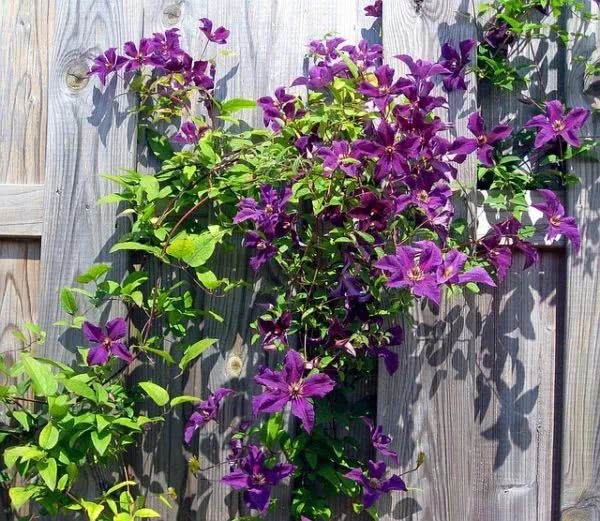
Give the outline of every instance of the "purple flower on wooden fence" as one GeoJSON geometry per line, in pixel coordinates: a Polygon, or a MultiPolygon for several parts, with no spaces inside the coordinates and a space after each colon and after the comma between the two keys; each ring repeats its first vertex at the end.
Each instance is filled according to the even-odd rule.
{"type": "Polygon", "coordinates": [[[383,5],[383,0],[377,0],[371,5],[369,5],[364,8],[365,15],[368,16],[378,18],[382,17],[383,5]]]}
{"type": "Polygon", "coordinates": [[[208,40],[217,44],[222,45],[227,43],[227,39],[231,32],[222,26],[218,27],[213,31],[213,22],[207,18],[203,18],[199,20],[201,24],[199,27],[200,31],[205,35],[208,40]]]}
{"type": "Polygon", "coordinates": [[[104,86],[109,76],[125,66],[127,62],[126,58],[116,54],[116,48],[109,48],[102,54],[96,57],[93,64],[89,69],[88,76],[97,75],[104,86]]]}
{"type": "Polygon", "coordinates": [[[589,115],[589,111],[581,107],[576,107],[566,114],[563,106],[561,102],[557,100],[546,102],[546,114],[537,115],[532,118],[525,124],[525,128],[538,128],[538,132],[535,140],[535,148],[540,148],[549,143],[561,138],[570,145],[576,147],[580,146],[579,132],[581,128],[585,123],[589,115]]]}
{"type": "Polygon", "coordinates": [[[209,130],[207,126],[198,127],[194,122],[188,121],[182,124],[178,133],[173,136],[173,141],[183,144],[196,144],[204,134],[209,130]]]}
{"type": "Polygon", "coordinates": [[[227,396],[233,393],[233,390],[225,388],[219,388],[205,400],[195,405],[194,411],[186,423],[184,430],[184,439],[185,443],[189,444],[195,432],[201,428],[212,420],[216,420],[219,412],[220,402],[227,396]]]}
{"type": "Polygon", "coordinates": [[[451,73],[444,76],[443,81],[444,88],[449,92],[457,90],[466,90],[467,86],[465,79],[465,69],[470,62],[470,54],[476,43],[474,39],[460,41],[458,50],[454,48],[451,44],[447,42],[442,46],[440,64],[451,73]]]}
{"type": "Polygon", "coordinates": [[[287,333],[292,321],[292,315],[290,311],[285,311],[277,319],[267,319],[259,318],[257,321],[259,334],[262,336],[262,345],[265,350],[276,350],[279,345],[287,345],[287,333]]]}
{"type": "Polygon", "coordinates": [[[376,462],[369,460],[368,465],[368,470],[365,472],[359,468],[353,469],[344,476],[358,483],[363,487],[363,507],[366,509],[374,505],[381,495],[391,492],[392,490],[403,491],[407,491],[406,485],[403,479],[397,475],[393,475],[388,479],[384,479],[387,468],[383,461],[376,462]]]}
{"type": "Polygon", "coordinates": [[[266,511],[269,505],[271,494],[271,488],[293,472],[296,468],[290,464],[278,463],[271,467],[267,466],[267,456],[263,450],[253,445],[248,447],[248,453],[240,462],[238,468],[221,478],[222,482],[237,490],[244,490],[244,500],[249,507],[257,510],[262,513],[266,511]]]}
{"type": "Polygon", "coordinates": [[[554,192],[546,189],[540,189],[536,191],[541,194],[544,199],[543,203],[532,204],[532,206],[542,212],[548,220],[547,233],[547,238],[551,240],[563,235],[570,240],[576,252],[579,251],[581,243],[580,233],[574,217],[566,216],[564,207],[554,192]]]}
{"type": "Polygon", "coordinates": [[[442,263],[442,254],[437,245],[431,241],[419,241],[413,244],[417,247],[405,246],[399,246],[394,255],[387,255],[375,263],[375,267],[380,269],[388,274],[387,287],[409,289],[413,295],[427,298],[439,305],[441,298],[441,292],[440,285],[437,279],[437,271],[442,263]]]}
{"type": "Polygon", "coordinates": [[[255,382],[265,387],[266,391],[253,399],[253,410],[255,414],[262,413],[274,413],[283,410],[287,404],[291,403],[291,413],[301,420],[304,428],[307,432],[311,432],[315,421],[314,407],[309,398],[322,398],[334,389],[336,383],[326,374],[314,374],[304,377],[305,367],[305,362],[301,354],[293,350],[289,350],[285,357],[282,371],[274,371],[265,367],[261,368],[258,375],[254,378],[255,382]]]}
{"type": "Polygon", "coordinates": [[[486,131],[485,123],[483,118],[477,111],[469,116],[467,127],[476,138],[477,154],[478,160],[484,165],[488,167],[494,167],[494,157],[493,159],[494,148],[492,145],[508,137],[512,131],[512,127],[508,125],[497,125],[489,132],[486,131]]]}
{"type": "Polygon", "coordinates": [[[374,448],[383,455],[390,457],[397,465],[399,462],[398,453],[390,449],[389,446],[392,441],[392,437],[383,433],[383,427],[380,425],[375,425],[371,419],[367,417],[363,417],[363,420],[370,430],[371,442],[374,448]]]}
{"type": "Polygon", "coordinates": [[[128,348],[123,341],[127,333],[127,322],[122,318],[116,318],[106,323],[105,328],[85,321],[82,328],[84,335],[91,345],[87,357],[87,361],[88,365],[102,365],[106,364],[111,356],[117,357],[129,364],[132,360],[132,355],[128,348]]]}

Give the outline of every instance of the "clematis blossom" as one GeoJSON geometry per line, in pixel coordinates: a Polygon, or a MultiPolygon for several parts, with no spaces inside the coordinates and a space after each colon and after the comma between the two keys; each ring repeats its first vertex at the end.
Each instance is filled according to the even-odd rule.
{"type": "Polygon", "coordinates": [[[292,464],[278,463],[271,467],[267,466],[267,455],[259,446],[251,445],[248,449],[248,453],[240,462],[239,467],[223,477],[221,482],[237,490],[244,490],[244,500],[249,508],[255,509],[264,514],[267,510],[270,500],[272,487],[291,474],[296,469],[292,464]]]}
{"type": "Polygon", "coordinates": [[[280,316],[275,319],[267,319],[259,318],[257,321],[259,334],[262,336],[262,345],[265,350],[276,350],[278,344],[287,345],[287,331],[291,325],[292,317],[292,313],[288,311],[284,311],[280,316]]]}
{"type": "Polygon", "coordinates": [[[330,377],[322,373],[312,374],[304,377],[305,369],[305,362],[301,354],[294,350],[289,350],[285,357],[282,371],[276,371],[263,367],[254,379],[256,383],[262,385],[265,389],[263,393],[253,399],[253,408],[254,414],[263,413],[274,413],[283,410],[290,402],[292,414],[300,419],[305,430],[310,433],[313,428],[315,420],[314,407],[311,398],[322,398],[334,389],[335,383],[330,377]]]}
{"type": "Polygon", "coordinates": [[[473,48],[476,44],[476,40],[470,39],[460,42],[457,50],[448,42],[443,44],[441,52],[441,58],[439,63],[451,73],[444,76],[443,81],[444,88],[449,92],[457,90],[466,90],[467,86],[465,79],[465,68],[470,64],[470,54],[473,48]]]}
{"type": "Polygon", "coordinates": [[[525,128],[538,128],[538,132],[535,139],[535,148],[540,148],[549,143],[561,138],[570,145],[576,147],[580,147],[579,131],[589,117],[589,111],[581,107],[575,107],[565,115],[565,110],[561,102],[557,100],[546,102],[546,114],[537,115],[532,118],[525,124],[525,128]]]}
{"type": "Polygon", "coordinates": [[[103,85],[105,85],[108,77],[113,73],[124,67],[127,63],[127,58],[116,54],[116,48],[109,48],[102,54],[96,57],[88,72],[88,76],[97,75],[103,85]]]}
{"type": "Polygon", "coordinates": [[[133,358],[131,353],[123,340],[127,334],[127,323],[124,318],[116,318],[106,323],[105,328],[86,321],[82,327],[83,334],[90,343],[90,348],[88,352],[87,359],[88,365],[102,365],[106,364],[111,356],[119,358],[129,364],[133,358]]]}
{"type": "Polygon", "coordinates": [[[223,27],[222,26],[218,27],[213,31],[213,23],[209,18],[203,18],[199,20],[201,25],[199,27],[200,30],[205,36],[208,40],[217,44],[222,45],[227,43],[227,39],[230,35],[230,31],[223,27]]]}
{"type": "Polygon", "coordinates": [[[218,388],[215,392],[210,394],[207,400],[197,403],[194,408],[194,411],[186,423],[184,430],[184,440],[186,444],[189,444],[195,432],[211,421],[216,420],[218,415],[221,401],[227,396],[233,394],[233,390],[226,388],[218,388]]]}
{"type": "Polygon", "coordinates": [[[474,112],[469,117],[467,126],[470,131],[475,137],[475,141],[477,149],[477,158],[484,166],[491,167],[495,166],[493,157],[494,149],[492,145],[508,137],[512,131],[512,127],[508,125],[499,125],[495,127],[489,132],[486,131],[484,119],[478,112],[474,112]]]}
{"type": "Polygon", "coordinates": [[[383,461],[376,462],[369,460],[366,472],[359,468],[353,469],[344,476],[354,481],[361,485],[363,489],[363,507],[367,509],[374,505],[381,496],[394,490],[401,491],[407,491],[406,485],[403,479],[397,475],[393,475],[388,479],[384,478],[387,468],[383,461]]]}
{"type": "Polygon", "coordinates": [[[562,235],[570,240],[575,251],[578,252],[581,245],[581,239],[579,230],[574,217],[567,216],[564,208],[557,196],[553,191],[546,189],[540,189],[536,191],[543,197],[544,202],[531,205],[542,212],[548,220],[547,233],[547,237],[550,241],[562,235]]]}
{"type": "Polygon", "coordinates": [[[399,461],[398,453],[390,449],[389,446],[391,444],[392,440],[391,436],[383,434],[383,427],[380,425],[375,425],[371,419],[367,417],[362,417],[363,421],[369,428],[372,446],[379,452],[385,456],[390,457],[397,465],[399,461]]]}

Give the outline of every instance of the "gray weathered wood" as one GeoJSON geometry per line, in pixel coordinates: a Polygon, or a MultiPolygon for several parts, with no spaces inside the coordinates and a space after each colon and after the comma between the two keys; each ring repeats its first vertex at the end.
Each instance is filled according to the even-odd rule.
{"type": "MultiPolygon", "coordinates": [[[[584,160],[572,161],[571,170],[581,178],[581,184],[568,189],[568,212],[576,217],[582,232],[582,248],[579,256],[570,249],[566,266],[565,331],[563,383],[564,393],[562,431],[562,467],[560,487],[560,518],[564,521],[600,521],[600,379],[600,323],[598,319],[600,312],[600,288],[598,276],[600,265],[598,224],[600,220],[600,195],[597,163],[584,160]]],[[[585,59],[564,69],[568,105],[588,107],[592,99],[582,96],[584,70],[586,61],[599,46],[597,37],[600,28],[597,22],[587,24],[575,16],[568,20],[569,31],[582,31],[586,36],[567,52],[566,63],[570,64],[576,55],[585,59]]],[[[596,137],[600,134],[597,115],[585,127],[584,135],[596,137]]],[[[585,2],[593,5],[596,13],[598,9],[593,2],[585,2]]]]}
{"type": "Polygon", "coordinates": [[[60,330],[53,325],[61,316],[58,293],[62,286],[71,284],[76,276],[95,262],[112,261],[115,277],[123,271],[124,259],[118,256],[109,256],[108,251],[123,227],[115,225],[117,208],[113,205],[99,206],[96,201],[102,195],[114,190],[114,185],[100,177],[100,173],[113,173],[135,166],[135,120],[126,117],[126,112],[132,101],[123,96],[115,97],[118,92],[117,79],[113,78],[105,89],[100,89],[96,79],[88,79],[85,74],[92,58],[114,44],[139,35],[141,31],[140,6],[139,2],[74,0],[67,2],[51,2],[55,20],[55,28],[50,54],[48,98],[48,124],[44,207],[46,212],[42,234],[40,320],[48,332],[46,355],[59,360],[69,360],[73,355],[64,347],[68,340],[70,351],[76,346],[75,335],[68,334],[59,340],[60,330]]]}
{"type": "Polygon", "coordinates": [[[0,185],[0,237],[40,237],[42,232],[42,226],[44,215],[43,201],[44,197],[44,185],[24,184],[6,185],[0,185]]]}

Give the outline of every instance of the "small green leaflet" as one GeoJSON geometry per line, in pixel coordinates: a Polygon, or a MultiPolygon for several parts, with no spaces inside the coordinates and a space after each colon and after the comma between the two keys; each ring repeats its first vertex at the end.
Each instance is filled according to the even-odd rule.
{"type": "Polygon", "coordinates": [[[187,348],[179,364],[179,366],[182,370],[186,368],[189,364],[192,361],[203,353],[207,349],[213,345],[218,340],[214,338],[205,338],[193,344],[187,348]]]}
{"type": "Polygon", "coordinates": [[[55,394],[58,389],[58,384],[50,368],[45,364],[38,361],[30,355],[23,353],[21,357],[23,365],[25,371],[32,381],[34,393],[37,395],[48,396],[55,394]]]}

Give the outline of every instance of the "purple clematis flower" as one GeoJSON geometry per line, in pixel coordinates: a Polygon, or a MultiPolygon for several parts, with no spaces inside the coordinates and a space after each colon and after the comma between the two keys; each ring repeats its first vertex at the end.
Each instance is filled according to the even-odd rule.
{"type": "Polygon", "coordinates": [[[360,165],[358,159],[354,156],[358,155],[352,151],[349,142],[340,140],[342,141],[332,141],[331,147],[321,147],[317,153],[323,158],[324,175],[329,178],[338,168],[351,177],[358,177],[358,169],[360,165]]]}
{"type": "Polygon", "coordinates": [[[561,235],[563,235],[570,240],[575,251],[578,252],[580,248],[581,242],[580,234],[574,217],[566,216],[564,207],[554,192],[546,189],[540,189],[536,191],[541,194],[544,200],[543,203],[532,204],[532,206],[542,212],[548,220],[547,235],[548,240],[552,240],[561,235]]]}
{"type": "Polygon", "coordinates": [[[440,64],[451,73],[443,77],[443,82],[444,88],[449,92],[457,90],[466,90],[467,86],[465,79],[465,68],[470,62],[470,54],[473,48],[476,44],[476,40],[471,39],[460,41],[458,50],[453,47],[447,42],[442,46],[440,64]]]}
{"type": "Polygon", "coordinates": [[[365,140],[359,140],[354,143],[354,150],[360,157],[364,156],[372,158],[377,160],[374,173],[376,181],[380,182],[391,174],[395,177],[400,177],[409,170],[408,163],[408,159],[415,156],[419,143],[419,139],[415,137],[407,137],[397,141],[396,138],[396,129],[390,125],[385,121],[381,121],[375,133],[375,141],[365,140]]]}
{"type": "Polygon", "coordinates": [[[271,240],[254,231],[248,231],[245,236],[242,245],[247,248],[256,249],[257,251],[256,255],[252,256],[249,261],[250,266],[254,272],[258,272],[261,267],[277,254],[277,248],[272,244],[271,240]]]}
{"type": "Polygon", "coordinates": [[[501,22],[496,21],[484,34],[484,42],[492,49],[504,49],[513,43],[515,37],[507,23],[503,21],[501,22]]]}
{"type": "Polygon", "coordinates": [[[469,117],[467,127],[476,138],[478,160],[484,165],[488,167],[494,166],[493,152],[494,152],[493,144],[507,138],[512,133],[512,128],[508,125],[499,125],[493,128],[490,132],[486,132],[485,123],[482,117],[478,112],[474,112],[469,117]]]}
{"type": "Polygon", "coordinates": [[[182,57],[186,54],[180,47],[180,37],[178,28],[168,29],[164,34],[162,33],[154,33],[151,42],[154,58],[159,62],[157,63],[165,64],[172,60],[176,60],[182,57]]]}
{"type": "Polygon", "coordinates": [[[262,345],[265,350],[276,350],[279,343],[280,344],[287,345],[287,331],[291,325],[292,317],[292,313],[288,311],[284,311],[276,320],[271,320],[260,318],[258,320],[258,330],[262,337],[262,345]]]}
{"type": "Polygon", "coordinates": [[[351,322],[357,318],[363,322],[369,320],[369,314],[367,304],[372,301],[372,296],[369,291],[365,290],[360,280],[356,277],[351,276],[346,273],[343,273],[337,286],[330,294],[333,299],[338,299],[343,300],[345,308],[347,312],[345,319],[347,322],[351,322]]]}
{"type": "Polygon", "coordinates": [[[410,80],[402,77],[394,83],[394,77],[395,71],[389,65],[385,64],[377,68],[374,72],[378,84],[374,84],[365,81],[360,83],[358,87],[358,91],[365,96],[372,99],[379,110],[383,113],[394,97],[403,92],[404,89],[411,84],[410,80]]]}
{"type": "Polygon", "coordinates": [[[393,490],[403,491],[407,491],[406,484],[399,475],[393,475],[388,479],[383,479],[386,472],[386,466],[384,462],[374,462],[369,459],[368,466],[368,471],[366,472],[359,468],[353,469],[344,476],[358,483],[363,487],[363,507],[367,509],[374,505],[380,496],[393,490]]]}
{"type": "Polygon", "coordinates": [[[184,440],[186,444],[189,444],[195,432],[211,421],[216,420],[219,412],[220,402],[228,395],[233,394],[233,390],[226,388],[218,388],[215,392],[210,394],[207,400],[199,402],[195,405],[194,410],[187,422],[184,429],[184,440]]]}
{"type": "Polygon", "coordinates": [[[383,4],[383,0],[375,0],[374,4],[366,6],[364,9],[365,15],[368,16],[378,18],[382,17],[383,4]]]}
{"type": "Polygon", "coordinates": [[[134,71],[145,65],[162,65],[162,60],[156,60],[153,55],[154,51],[154,45],[151,39],[145,38],[141,38],[138,48],[133,41],[124,43],[124,51],[127,62],[124,69],[129,72],[134,71]]]}
{"type": "Polygon", "coordinates": [[[102,54],[96,57],[88,72],[88,76],[97,75],[102,83],[105,86],[108,76],[122,68],[127,64],[127,58],[116,54],[116,48],[109,48],[102,54]]]}
{"type": "Polygon", "coordinates": [[[541,148],[546,144],[555,140],[561,138],[570,145],[577,147],[581,145],[578,133],[588,118],[589,111],[581,107],[575,107],[567,115],[561,102],[557,100],[546,102],[546,114],[538,115],[532,118],[525,124],[525,128],[539,128],[534,144],[535,148],[541,148]]]}
{"type": "Polygon", "coordinates": [[[393,56],[407,65],[409,69],[409,74],[418,84],[424,80],[436,75],[447,75],[452,73],[448,69],[441,64],[419,59],[415,61],[410,55],[400,54],[400,55],[393,56]]]}
{"type": "Polygon", "coordinates": [[[194,122],[188,121],[181,125],[179,132],[172,137],[173,141],[183,144],[196,144],[204,134],[208,131],[209,127],[205,126],[198,127],[194,122]]]}
{"type": "Polygon", "coordinates": [[[404,332],[401,326],[393,326],[388,331],[388,338],[383,342],[371,341],[369,347],[368,352],[370,356],[374,356],[382,359],[387,372],[391,375],[395,374],[399,367],[399,358],[397,353],[388,348],[391,346],[398,346],[402,344],[404,340],[404,332]]]}
{"type": "Polygon", "coordinates": [[[129,364],[133,358],[131,353],[123,341],[127,333],[127,324],[124,318],[116,318],[106,323],[105,329],[86,321],[82,327],[84,335],[91,345],[87,357],[87,361],[88,365],[102,365],[106,364],[110,356],[118,357],[129,364]]]}
{"type": "Polygon", "coordinates": [[[258,99],[257,104],[262,108],[264,125],[267,127],[271,126],[274,131],[279,131],[285,122],[290,121],[303,114],[296,109],[296,105],[297,97],[286,93],[284,87],[278,87],[275,91],[275,98],[268,96],[262,97],[258,99]]]}
{"type": "Polygon", "coordinates": [[[268,237],[280,236],[282,231],[287,231],[286,227],[289,222],[289,217],[285,211],[285,208],[292,194],[291,188],[285,186],[280,192],[269,185],[263,185],[260,189],[260,203],[252,198],[243,198],[238,204],[238,212],[233,219],[234,225],[248,220],[254,222],[258,229],[268,237]]]}
{"type": "Polygon", "coordinates": [[[262,449],[254,445],[248,447],[248,454],[240,461],[239,468],[224,476],[221,481],[231,487],[238,490],[244,490],[244,499],[248,507],[257,510],[262,513],[266,512],[269,505],[271,494],[271,488],[293,472],[296,468],[290,464],[278,463],[271,467],[266,464],[267,456],[262,449]]]}
{"type": "Polygon", "coordinates": [[[341,49],[347,53],[360,70],[364,70],[370,67],[375,66],[381,63],[383,55],[383,47],[378,44],[371,44],[368,40],[362,39],[357,46],[346,46],[341,49]]]}
{"type": "Polygon", "coordinates": [[[394,255],[386,255],[373,265],[388,274],[387,286],[393,288],[402,288],[409,289],[414,295],[427,298],[439,305],[441,298],[440,284],[437,279],[437,271],[442,262],[441,252],[435,243],[428,241],[420,241],[415,243],[416,247],[406,246],[399,246],[394,255]]]}
{"type": "Polygon", "coordinates": [[[385,230],[393,209],[393,205],[388,199],[381,199],[375,194],[371,192],[365,192],[359,195],[359,205],[346,212],[350,217],[358,221],[358,228],[362,231],[368,231],[372,230],[378,232],[385,230]]]}
{"type": "Polygon", "coordinates": [[[203,18],[199,20],[201,24],[199,27],[200,31],[205,35],[208,40],[217,44],[221,45],[227,43],[227,39],[230,35],[230,31],[225,28],[221,26],[217,28],[213,31],[213,22],[207,18],[203,18]]]}
{"type": "Polygon", "coordinates": [[[390,457],[398,466],[399,460],[398,453],[390,449],[389,446],[391,444],[392,440],[391,436],[383,434],[383,427],[379,425],[376,426],[372,420],[367,417],[362,417],[364,423],[369,427],[372,446],[379,452],[384,455],[390,457]]]}
{"type": "Polygon", "coordinates": [[[282,371],[275,371],[263,367],[255,378],[255,382],[267,388],[263,393],[253,399],[253,410],[255,414],[262,413],[274,413],[283,410],[287,404],[291,403],[291,413],[301,420],[305,430],[310,433],[314,425],[315,420],[314,407],[309,398],[322,398],[334,389],[335,383],[330,377],[323,373],[310,375],[304,378],[305,362],[302,356],[296,350],[289,350],[285,357],[282,371]]]}
{"type": "Polygon", "coordinates": [[[484,268],[480,267],[474,267],[465,272],[462,271],[468,258],[465,254],[454,249],[446,253],[443,262],[438,268],[437,279],[440,284],[466,284],[471,282],[484,284],[490,286],[495,287],[496,285],[484,268]]]}

